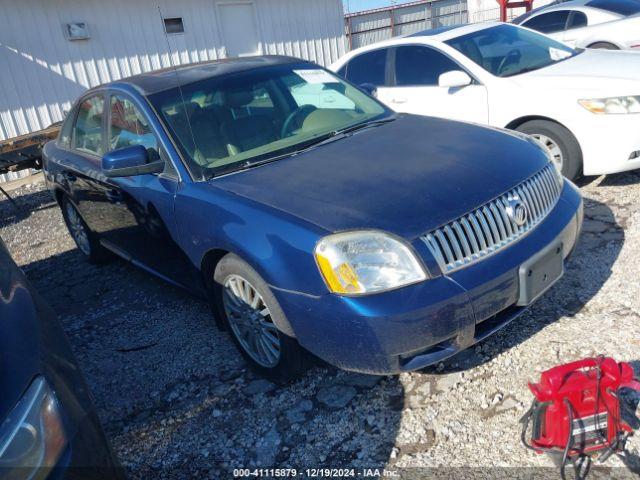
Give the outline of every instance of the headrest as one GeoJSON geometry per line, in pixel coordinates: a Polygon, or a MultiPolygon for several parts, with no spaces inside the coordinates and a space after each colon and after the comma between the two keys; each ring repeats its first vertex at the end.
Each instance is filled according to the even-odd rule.
{"type": "Polygon", "coordinates": [[[223,94],[223,103],[229,108],[239,108],[247,105],[252,102],[254,98],[253,94],[251,90],[237,90],[235,91],[225,91],[223,94]]]}

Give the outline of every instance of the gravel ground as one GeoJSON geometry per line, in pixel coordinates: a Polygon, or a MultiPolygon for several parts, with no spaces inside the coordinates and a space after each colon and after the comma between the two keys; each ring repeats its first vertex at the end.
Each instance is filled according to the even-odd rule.
{"type": "MultiPolygon", "coordinates": [[[[531,400],[526,381],[536,379],[541,371],[557,364],[601,353],[626,361],[640,361],[640,288],[637,269],[640,264],[640,174],[630,173],[596,178],[582,185],[586,208],[583,236],[562,280],[524,315],[492,338],[432,369],[390,377],[372,377],[318,366],[292,385],[279,388],[253,375],[239,357],[226,333],[215,331],[207,305],[119,260],[96,268],[84,262],[66,231],[59,210],[41,184],[25,187],[14,193],[26,214],[16,214],[7,201],[0,202],[0,235],[31,281],[59,314],[94,394],[97,409],[118,456],[132,478],[231,478],[232,468],[253,466],[306,468],[325,467],[386,469],[388,475],[405,478],[444,477],[559,477],[551,459],[526,450],[520,445],[518,421],[531,400]]],[[[593,478],[631,476],[618,457],[597,468],[593,478]]],[[[640,473],[640,436],[629,441],[628,467],[640,473]]]]}

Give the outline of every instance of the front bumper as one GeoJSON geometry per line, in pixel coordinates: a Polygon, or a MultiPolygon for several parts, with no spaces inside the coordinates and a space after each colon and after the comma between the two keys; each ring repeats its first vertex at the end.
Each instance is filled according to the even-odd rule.
{"type": "MultiPolygon", "coordinates": [[[[582,200],[577,188],[567,181],[557,205],[534,230],[512,245],[480,262],[447,275],[438,274],[424,282],[376,295],[357,297],[348,297],[330,294],[314,297],[291,292],[277,291],[276,295],[301,345],[328,363],[344,369],[379,374],[389,374],[418,369],[445,359],[494,333],[522,313],[527,308],[515,306],[519,293],[518,270],[521,264],[551,243],[560,239],[565,247],[565,259],[571,253],[578,237],[582,219],[582,200]]],[[[415,249],[425,258],[430,255],[419,239],[414,244],[415,249]]]]}
{"type": "Polygon", "coordinates": [[[609,174],[632,170],[640,168],[640,114],[600,115],[594,114],[585,110],[584,114],[585,118],[574,130],[583,154],[583,174],[588,175],[596,175],[609,174]]]}

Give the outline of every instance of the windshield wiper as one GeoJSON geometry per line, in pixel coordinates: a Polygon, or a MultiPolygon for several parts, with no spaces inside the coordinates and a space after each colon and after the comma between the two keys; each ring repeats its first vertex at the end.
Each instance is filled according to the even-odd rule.
{"type": "Polygon", "coordinates": [[[215,171],[209,178],[215,177],[255,167],[297,155],[349,136],[354,132],[365,128],[377,126],[386,123],[390,122],[396,119],[396,115],[393,116],[361,123],[327,133],[309,142],[305,142],[303,147],[289,152],[264,159],[255,161],[249,160],[237,164],[233,164],[228,168],[215,171]]]}
{"type": "Polygon", "coordinates": [[[373,120],[356,124],[342,129],[338,129],[320,137],[311,143],[307,143],[303,148],[295,152],[294,154],[304,153],[309,150],[349,136],[354,132],[362,129],[381,125],[392,121],[396,119],[396,115],[382,119],[373,120]]]}
{"type": "Polygon", "coordinates": [[[337,130],[335,133],[351,133],[365,128],[372,127],[387,123],[393,121],[398,117],[394,114],[393,116],[384,118],[383,119],[373,120],[356,124],[352,126],[337,130]]]}

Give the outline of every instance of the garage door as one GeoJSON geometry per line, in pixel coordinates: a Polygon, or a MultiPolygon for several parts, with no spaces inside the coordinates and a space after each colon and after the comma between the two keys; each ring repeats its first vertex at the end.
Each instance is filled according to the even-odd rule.
{"type": "Polygon", "coordinates": [[[254,55],[261,53],[259,40],[256,23],[255,6],[252,2],[226,2],[218,4],[219,19],[227,55],[231,57],[254,55]]]}

